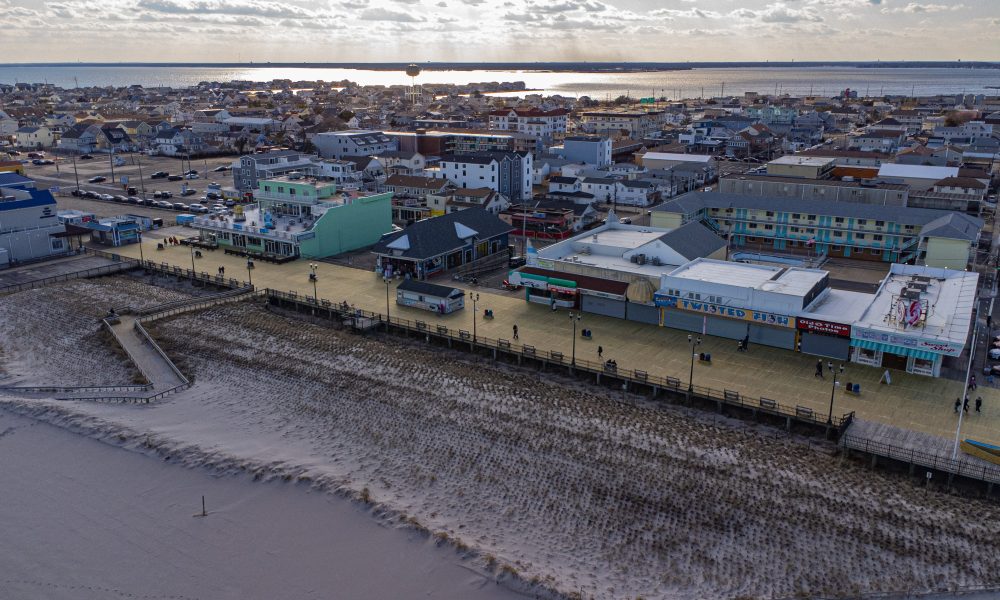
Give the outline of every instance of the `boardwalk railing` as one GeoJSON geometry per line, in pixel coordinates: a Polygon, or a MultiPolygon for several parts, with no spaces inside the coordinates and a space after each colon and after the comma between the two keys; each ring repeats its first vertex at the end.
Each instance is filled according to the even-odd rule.
{"type": "Polygon", "coordinates": [[[789,420],[825,428],[829,427],[841,432],[854,417],[853,413],[833,417],[829,423],[825,414],[819,414],[806,407],[784,405],[772,399],[746,396],[735,390],[719,390],[696,385],[689,390],[687,384],[674,377],[654,375],[646,371],[621,367],[579,358],[574,360],[562,352],[542,349],[504,339],[496,339],[475,335],[465,330],[455,330],[442,325],[431,325],[423,321],[393,317],[348,306],[291,292],[284,292],[268,288],[263,292],[270,298],[313,309],[320,315],[345,321],[371,322],[388,324],[397,329],[445,341],[451,344],[467,345],[471,351],[491,351],[495,357],[499,354],[517,357],[519,364],[522,359],[539,361],[546,365],[555,365],[572,370],[593,374],[597,379],[610,378],[623,382],[626,386],[637,385],[650,388],[656,393],[663,391],[684,395],[694,399],[713,401],[721,405],[745,409],[757,413],[783,417],[789,420]]]}
{"type": "Polygon", "coordinates": [[[58,386],[54,385],[40,386],[0,386],[0,392],[43,393],[101,393],[124,392],[143,392],[151,390],[153,386],[150,384],[142,385],[97,386],[58,386]]]}
{"type": "Polygon", "coordinates": [[[1000,483],[1000,466],[988,464],[983,461],[973,461],[965,458],[957,459],[933,453],[929,453],[914,449],[897,446],[868,438],[845,433],[840,437],[840,445],[846,449],[858,451],[874,456],[882,457],[925,468],[958,476],[990,483],[1000,483]]]}
{"type": "Polygon", "coordinates": [[[79,279],[102,276],[129,270],[136,266],[129,263],[117,263],[110,265],[105,265],[38,279],[20,283],[8,285],[0,288],[0,294],[14,293],[30,289],[38,288],[56,283],[75,279],[79,279]]]}
{"type": "Polygon", "coordinates": [[[178,267],[165,262],[157,262],[153,260],[140,260],[101,250],[86,247],[85,252],[108,259],[168,275],[172,275],[218,286],[236,289],[250,287],[251,283],[222,275],[213,275],[207,272],[201,272],[187,268],[178,267]]]}

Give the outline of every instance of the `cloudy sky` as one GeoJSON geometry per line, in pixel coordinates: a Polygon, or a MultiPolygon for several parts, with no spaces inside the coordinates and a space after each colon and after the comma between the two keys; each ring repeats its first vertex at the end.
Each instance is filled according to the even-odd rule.
{"type": "Polygon", "coordinates": [[[1000,0],[641,0],[0,0],[0,62],[102,61],[211,62],[236,61],[274,62],[423,61],[526,61],[587,60],[591,61],[872,60],[1000,60],[1000,0]]]}

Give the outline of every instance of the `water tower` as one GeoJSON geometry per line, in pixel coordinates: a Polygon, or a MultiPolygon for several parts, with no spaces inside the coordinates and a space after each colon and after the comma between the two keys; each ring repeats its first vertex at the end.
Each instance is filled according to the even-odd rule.
{"type": "Polygon", "coordinates": [[[405,74],[411,78],[411,86],[407,94],[412,104],[416,104],[422,94],[422,90],[417,85],[415,81],[416,77],[420,74],[422,70],[420,66],[416,64],[410,64],[405,69],[405,74]]]}

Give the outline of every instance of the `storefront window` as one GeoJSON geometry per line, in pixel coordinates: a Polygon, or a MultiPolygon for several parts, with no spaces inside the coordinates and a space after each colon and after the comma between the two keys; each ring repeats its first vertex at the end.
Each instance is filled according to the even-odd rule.
{"type": "Polygon", "coordinates": [[[881,366],[882,354],[881,350],[874,350],[862,348],[858,348],[855,354],[855,362],[871,366],[881,366]]]}
{"type": "Polygon", "coordinates": [[[934,375],[934,360],[923,359],[919,358],[914,358],[910,369],[910,373],[932,376],[934,375]]]}

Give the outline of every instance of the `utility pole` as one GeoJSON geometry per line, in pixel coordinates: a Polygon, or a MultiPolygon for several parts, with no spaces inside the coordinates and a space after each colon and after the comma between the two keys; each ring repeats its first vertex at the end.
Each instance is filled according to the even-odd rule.
{"type": "Polygon", "coordinates": [[[113,160],[114,154],[114,149],[113,144],[109,151],[109,162],[111,175],[112,184],[115,180],[114,169],[114,164],[113,160]]]}
{"type": "Polygon", "coordinates": [[[144,185],[144,181],[142,173],[141,164],[141,158],[137,158],[137,163],[139,172],[141,192],[142,198],[145,202],[146,198],[146,193],[144,185]]]}
{"type": "Polygon", "coordinates": [[[72,156],[73,165],[77,191],[79,192],[80,188],[79,178],[77,168],[76,161],[76,157],[72,156]]]}

